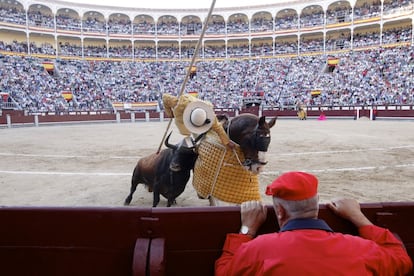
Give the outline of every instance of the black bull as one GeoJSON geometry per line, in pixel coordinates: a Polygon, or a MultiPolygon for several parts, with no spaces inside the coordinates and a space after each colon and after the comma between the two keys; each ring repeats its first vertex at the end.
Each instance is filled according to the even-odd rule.
{"type": "Polygon", "coordinates": [[[175,203],[175,199],[183,192],[190,177],[190,172],[193,168],[198,155],[195,148],[195,145],[199,139],[192,141],[193,145],[189,147],[182,142],[176,145],[173,145],[168,142],[171,134],[170,132],[165,142],[167,148],[158,153],[154,153],[140,159],[134,169],[131,184],[130,193],[125,200],[124,205],[129,205],[132,199],[132,197],[139,183],[145,184],[150,192],[153,191],[153,207],[157,206],[160,200],[160,195],[164,196],[168,201],[167,206],[169,207],[175,203]]]}

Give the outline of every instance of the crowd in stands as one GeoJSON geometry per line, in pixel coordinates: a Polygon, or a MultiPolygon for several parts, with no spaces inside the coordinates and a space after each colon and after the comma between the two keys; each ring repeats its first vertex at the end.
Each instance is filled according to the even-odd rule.
{"type": "Polygon", "coordinates": [[[85,32],[100,33],[105,33],[106,29],[106,25],[105,22],[97,17],[93,17],[89,16],[82,22],[83,29],[85,32]]]}
{"type": "MultiPolygon", "coordinates": [[[[210,101],[218,108],[241,108],[243,91],[264,91],[265,98],[262,106],[281,108],[294,106],[299,102],[307,105],[318,106],[362,106],[399,104],[414,104],[414,46],[403,46],[359,51],[351,51],[337,55],[339,63],[332,73],[324,71],[328,57],[321,55],[277,58],[235,59],[197,61],[195,74],[186,85],[186,92],[197,91],[200,98],[210,101]],[[310,92],[316,89],[322,91],[319,96],[313,97],[310,92]]],[[[54,64],[53,73],[47,73],[42,64],[44,60],[29,56],[3,55],[0,59],[0,91],[9,93],[11,100],[19,107],[30,112],[64,112],[76,110],[95,110],[112,109],[112,102],[140,102],[157,101],[161,104],[162,93],[178,94],[184,80],[189,61],[163,61],[143,62],[121,61],[90,61],[79,59],[68,60],[60,59],[53,60],[54,64]],[[74,99],[67,101],[62,95],[62,91],[71,91],[74,99]]]]}
{"type": "Polygon", "coordinates": [[[20,9],[16,7],[6,7],[8,8],[0,9],[0,16],[2,19],[2,21],[20,25],[25,25],[26,23],[26,14],[22,8],[20,9]]]}
{"type": "MultiPolygon", "coordinates": [[[[281,11],[274,19],[268,19],[260,17],[254,17],[249,21],[248,16],[232,15],[225,23],[223,18],[213,20],[209,23],[206,33],[211,34],[238,33],[260,32],[267,31],[293,29],[318,26],[324,26],[326,16],[326,24],[331,24],[343,22],[349,22],[353,19],[356,20],[369,18],[380,16],[382,8],[384,16],[393,12],[409,10],[413,8],[413,2],[409,0],[401,0],[395,1],[388,0],[384,1],[383,8],[380,0],[357,3],[353,10],[353,17],[352,10],[350,5],[341,5],[337,7],[330,7],[326,13],[319,7],[312,6],[310,10],[299,15],[281,11]]],[[[28,25],[30,26],[54,29],[54,23],[56,18],[56,29],[60,30],[79,31],[82,27],[84,32],[118,34],[147,34],[172,35],[199,34],[202,28],[201,21],[178,22],[174,17],[165,17],[155,23],[154,19],[148,17],[149,20],[133,20],[125,16],[119,17],[114,15],[109,17],[106,23],[104,17],[100,12],[89,12],[81,18],[77,17],[76,13],[70,14],[59,12],[54,16],[51,11],[33,8],[30,8],[27,13],[28,25]]],[[[22,25],[26,25],[26,13],[22,6],[14,6],[6,5],[0,9],[0,15],[1,21],[22,25]]]]}
{"type": "MultiPolygon", "coordinates": [[[[45,41],[39,45],[29,37],[23,41],[0,41],[0,51],[11,53],[0,57],[0,92],[9,93],[8,101],[12,101],[16,106],[29,112],[63,112],[75,110],[93,110],[112,109],[112,102],[135,102],[160,101],[162,93],[177,94],[185,77],[189,61],[194,53],[195,44],[175,41],[134,41],[122,43],[88,38],[87,33],[162,35],[199,35],[202,29],[202,22],[185,17],[180,22],[173,16],[164,16],[155,21],[151,16],[138,16],[133,19],[125,15],[113,14],[106,20],[100,12],[89,12],[77,18],[76,12],[66,13],[60,10],[54,15],[50,10],[34,5],[26,12],[22,6],[2,3],[0,7],[0,21],[31,27],[75,31],[83,30],[87,37],[81,42],[58,40],[57,46],[45,41]],[[53,73],[45,71],[42,65],[43,59],[35,58],[35,54],[47,55],[53,58],[54,68],[53,73]],[[84,57],[91,58],[120,58],[124,61],[92,61],[80,59],[84,57]],[[62,95],[62,91],[71,91],[74,99],[67,101],[62,95]],[[73,57],[73,59],[64,59],[60,57],[73,57]]],[[[343,33],[329,32],[324,36],[301,34],[299,40],[277,36],[273,46],[273,37],[257,39],[240,39],[205,42],[200,51],[196,74],[191,78],[186,86],[187,91],[197,91],[200,97],[211,102],[218,108],[241,108],[243,91],[264,91],[265,97],[263,105],[280,108],[295,106],[298,102],[314,106],[414,104],[414,46],[404,46],[382,47],[403,42],[412,42],[412,23],[400,24],[384,24],[376,30],[359,28],[353,30],[345,29],[343,33]],[[322,52],[346,49],[346,52],[337,55],[341,62],[332,73],[323,73],[327,58],[322,52]],[[314,90],[322,90],[321,96],[313,97],[310,92],[314,90]],[[213,58],[220,58],[223,60],[208,60],[213,58]],[[310,55],[297,55],[305,52],[310,55]]],[[[249,18],[242,14],[235,14],[224,20],[222,16],[213,17],[206,30],[207,34],[223,34],[278,31],[319,26],[375,17],[414,8],[411,0],[375,0],[368,2],[357,2],[353,9],[348,5],[331,6],[326,12],[320,7],[305,8],[300,15],[289,9],[270,16],[262,16],[258,13],[249,18]]],[[[0,96],[0,105],[4,98],[0,96]]]]}
{"type": "Polygon", "coordinates": [[[68,15],[64,14],[61,14],[56,17],[56,28],[59,30],[81,31],[81,23],[79,19],[76,19],[68,15]]]}
{"type": "Polygon", "coordinates": [[[119,34],[132,34],[132,29],[131,20],[125,18],[121,18],[113,17],[108,20],[107,28],[108,26],[108,33],[119,34]]]}
{"type": "MultiPolygon", "coordinates": [[[[325,40],[325,47],[323,37],[304,37],[299,42],[294,40],[290,41],[277,40],[274,46],[271,41],[261,41],[257,42],[253,41],[249,48],[248,40],[239,40],[238,43],[229,43],[226,48],[225,44],[211,44],[205,43],[204,48],[201,48],[199,55],[202,58],[216,58],[270,56],[285,54],[297,54],[299,48],[299,53],[318,52],[324,52],[324,46],[326,51],[353,49],[370,46],[377,46],[395,43],[407,42],[411,42],[412,38],[412,26],[403,26],[384,29],[381,37],[379,32],[355,32],[351,43],[351,35],[344,33],[337,37],[332,37],[328,34],[325,40]]],[[[85,40],[83,50],[80,44],[76,44],[68,42],[59,42],[57,51],[54,45],[45,42],[37,46],[35,42],[30,42],[30,53],[35,54],[56,55],[56,50],[58,56],[93,57],[108,58],[164,59],[176,59],[192,57],[195,47],[195,42],[191,45],[184,43],[181,44],[181,49],[179,43],[171,43],[159,42],[157,49],[153,46],[142,45],[138,43],[134,44],[114,45],[110,44],[106,45],[103,40],[101,45],[88,44],[85,40]]],[[[23,53],[28,53],[27,42],[14,41],[11,43],[6,43],[0,40],[0,51],[5,51],[23,53]]]]}
{"type": "Polygon", "coordinates": [[[54,27],[54,18],[51,14],[47,14],[43,13],[40,11],[33,11],[28,13],[28,24],[31,26],[39,27],[43,27],[51,29],[55,28],[54,27]]]}

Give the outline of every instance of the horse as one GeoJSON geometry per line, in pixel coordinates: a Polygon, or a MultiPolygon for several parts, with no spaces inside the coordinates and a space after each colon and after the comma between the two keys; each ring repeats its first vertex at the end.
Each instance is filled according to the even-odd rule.
{"type": "Polygon", "coordinates": [[[243,113],[231,119],[224,115],[217,116],[227,134],[232,141],[236,144],[236,148],[232,150],[220,144],[217,136],[214,132],[210,130],[201,141],[198,147],[198,151],[199,155],[194,168],[193,181],[193,185],[197,193],[200,198],[208,198],[210,201],[210,205],[216,205],[216,199],[221,201],[239,204],[244,201],[251,200],[260,200],[260,196],[258,184],[258,175],[267,163],[265,155],[268,149],[271,140],[270,129],[276,124],[277,116],[267,121],[264,115],[260,117],[256,115],[248,113],[243,113]]]}
{"type": "Polygon", "coordinates": [[[265,153],[267,152],[270,141],[270,130],[276,123],[276,117],[267,122],[265,116],[258,117],[258,116],[248,113],[244,113],[236,117],[231,120],[227,120],[226,124],[223,127],[231,140],[239,145],[245,159],[243,165],[246,169],[258,174],[267,163],[265,157],[265,153]]]}

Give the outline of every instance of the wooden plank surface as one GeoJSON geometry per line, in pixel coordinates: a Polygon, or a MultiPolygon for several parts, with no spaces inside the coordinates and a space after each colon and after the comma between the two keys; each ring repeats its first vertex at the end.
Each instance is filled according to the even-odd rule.
{"type": "MultiPolygon", "coordinates": [[[[214,262],[220,256],[226,233],[238,232],[240,225],[240,209],[236,206],[229,207],[135,208],[116,207],[112,208],[20,207],[0,207],[0,220],[2,224],[0,231],[0,257],[1,261],[0,275],[132,275],[207,275],[214,275],[214,262]]],[[[414,228],[411,224],[414,219],[414,202],[378,203],[362,204],[363,211],[371,221],[380,226],[386,227],[398,234],[404,243],[410,256],[414,258],[414,228]]],[[[333,215],[325,206],[320,205],[320,215],[335,231],[356,234],[356,229],[349,223],[333,215]]],[[[268,206],[268,217],[258,234],[278,231],[278,227],[272,206],[268,206]]]]}

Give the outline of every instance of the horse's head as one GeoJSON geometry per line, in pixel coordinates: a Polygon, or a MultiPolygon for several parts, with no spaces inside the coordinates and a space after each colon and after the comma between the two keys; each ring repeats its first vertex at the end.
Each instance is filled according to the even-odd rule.
{"type": "Polygon", "coordinates": [[[216,116],[219,123],[221,123],[224,129],[228,129],[227,128],[229,122],[229,118],[227,114],[217,114],[216,116]]]}
{"type": "Polygon", "coordinates": [[[270,129],[276,124],[276,117],[267,122],[265,116],[260,117],[250,114],[243,114],[231,120],[230,126],[229,135],[232,140],[239,144],[245,158],[243,165],[246,169],[251,171],[254,173],[258,173],[262,170],[263,166],[267,164],[265,152],[266,154],[271,140],[270,129]]]}

